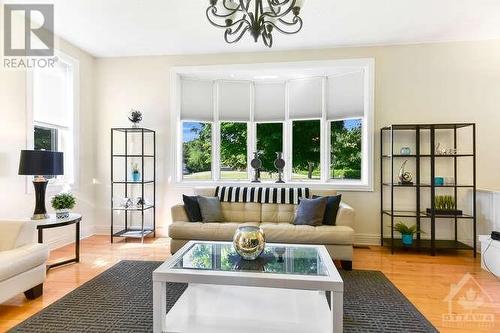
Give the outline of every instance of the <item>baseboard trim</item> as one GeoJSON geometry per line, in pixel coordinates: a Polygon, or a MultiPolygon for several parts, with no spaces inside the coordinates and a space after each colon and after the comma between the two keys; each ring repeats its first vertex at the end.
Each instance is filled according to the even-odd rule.
{"type": "Polygon", "coordinates": [[[357,245],[375,245],[379,246],[380,244],[380,236],[381,235],[377,234],[356,233],[355,232],[354,239],[354,244],[357,245]]]}

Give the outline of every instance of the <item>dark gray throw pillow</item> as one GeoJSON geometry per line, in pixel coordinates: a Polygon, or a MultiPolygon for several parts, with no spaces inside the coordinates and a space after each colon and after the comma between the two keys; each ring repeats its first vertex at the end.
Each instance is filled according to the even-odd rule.
{"type": "Polygon", "coordinates": [[[301,198],[295,217],[294,222],[295,225],[304,225],[319,226],[322,224],[324,216],[327,203],[327,198],[321,197],[322,198],[311,199],[301,198]]]}
{"type": "Polygon", "coordinates": [[[198,205],[199,203],[203,223],[212,222],[223,222],[224,218],[222,213],[222,209],[220,201],[218,197],[207,197],[199,196],[198,199],[198,205]]]}
{"type": "Polygon", "coordinates": [[[199,204],[198,201],[198,196],[189,196],[183,195],[184,208],[188,217],[190,222],[200,222],[202,221],[202,217],[199,204]]]}
{"type": "MultiPolygon", "coordinates": [[[[324,197],[327,198],[327,203],[323,220],[322,224],[325,225],[336,225],[336,221],[337,215],[341,201],[341,194],[333,196],[328,196],[324,197]]],[[[319,198],[322,196],[319,196],[313,195],[313,198],[319,198]]]]}

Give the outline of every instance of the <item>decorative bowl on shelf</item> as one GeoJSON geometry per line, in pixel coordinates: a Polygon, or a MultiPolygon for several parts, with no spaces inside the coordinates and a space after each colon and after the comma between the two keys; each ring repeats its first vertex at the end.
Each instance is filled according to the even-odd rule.
{"type": "Polygon", "coordinates": [[[237,229],[233,238],[233,245],[236,251],[243,259],[248,260],[255,260],[263,251],[265,247],[265,236],[263,231],[260,227],[254,226],[242,226],[237,229]]]}

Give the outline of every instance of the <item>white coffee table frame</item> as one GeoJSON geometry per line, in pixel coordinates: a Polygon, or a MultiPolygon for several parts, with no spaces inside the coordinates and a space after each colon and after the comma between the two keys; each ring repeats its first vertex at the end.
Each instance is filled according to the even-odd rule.
{"type": "MultiPolygon", "coordinates": [[[[330,312],[331,316],[329,332],[338,333],[343,332],[343,281],[324,245],[273,244],[273,246],[288,247],[312,247],[316,248],[328,272],[328,276],[321,276],[251,272],[244,272],[186,269],[172,268],[189,249],[195,244],[232,244],[228,242],[190,241],[162,264],[153,273],[153,324],[155,333],[167,332],[166,321],[166,283],[170,282],[205,285],[236,286],[305,290],[324,291],[330,298],[330,312]]],[[[178,303],[169,311],[172,311],[178,303]]]]}

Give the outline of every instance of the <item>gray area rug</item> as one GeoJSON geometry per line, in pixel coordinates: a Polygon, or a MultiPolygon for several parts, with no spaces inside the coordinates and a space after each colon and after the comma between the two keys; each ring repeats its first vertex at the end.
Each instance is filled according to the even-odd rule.
{"type": "MultiPolygon", "coordinates": [[[[162,263],[155,261],[122,261],[13,328],[11,332],[152,332],[152,272],[162,263]]],[[[354,270],[352,271],[340,271],[345,283],[344,302],[344,332],[438,332],[432,325],[381,272],[373,271],[354,270]]],[[[167,287],[167,310],[172,307],[185,289],[187,285],[171,283],[167,287]]]]}

